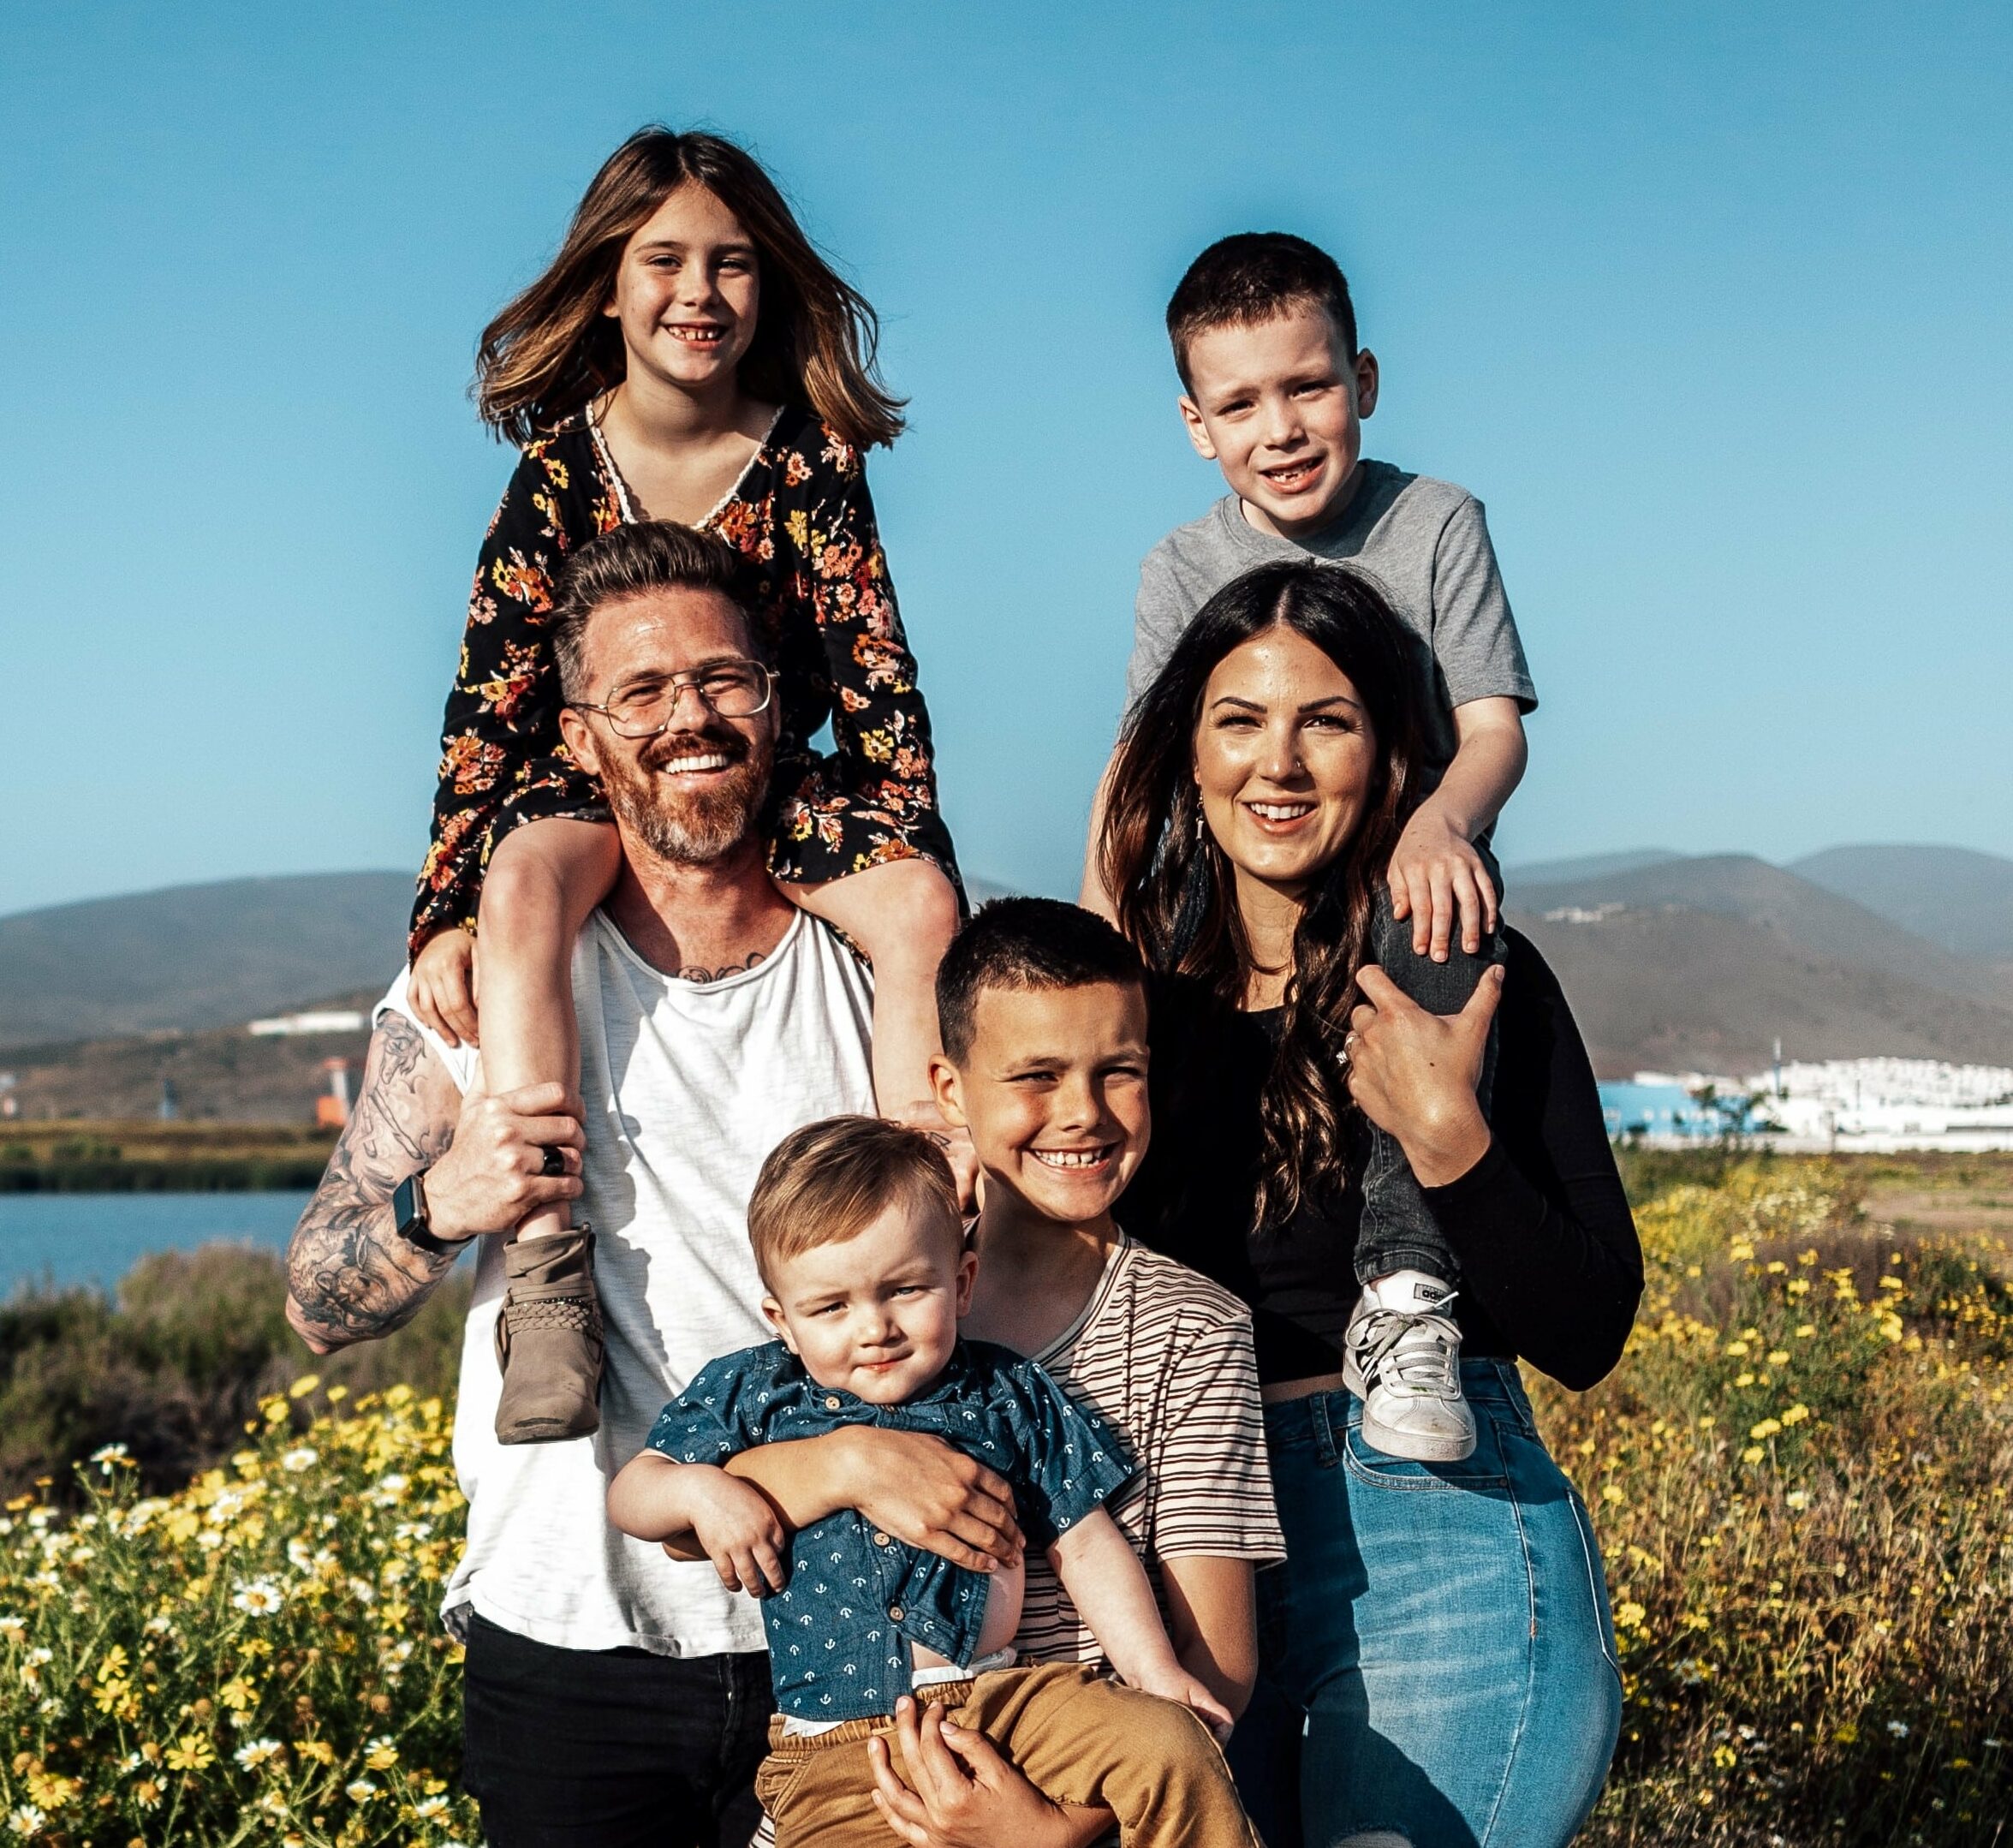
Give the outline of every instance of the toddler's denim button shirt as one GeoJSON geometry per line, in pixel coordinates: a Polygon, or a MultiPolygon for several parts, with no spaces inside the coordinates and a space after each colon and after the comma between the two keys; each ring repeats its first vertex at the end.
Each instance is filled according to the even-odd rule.
{"type": "MultiPolygon", "coordinates": [[[[938,1435],[1010,1481],[1027,1543],[1044,1549],[1123,1485],[1134,1472],[1117,1440],[1100,1420],[1075,1404],[1039,1366],[998,1344],[961,1341],[944,1372],[924,1392],[902,1404],[879,1406],[815,1382],[780,1341],[712,1361],[658,1417],[647,1446],[676,1462],[718,1465],[760,1443],[811,1438],[861,1424],[938,1435]]],[[[807,1527],[793,1537],[788,1587],[762,1600],[776,1697],[782,1712],[806,1719],[835,1720],[887,1714],[911,1684],[909,1639],[960,1665],[975,1659],[991,1579],[878,1531],[855,1511],[847,1508],[807,1527]]]]}

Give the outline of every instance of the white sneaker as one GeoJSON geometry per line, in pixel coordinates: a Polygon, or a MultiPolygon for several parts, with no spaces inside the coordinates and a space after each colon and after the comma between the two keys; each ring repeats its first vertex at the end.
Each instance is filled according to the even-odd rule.
{"type": "Polygon", "coordinates": [[[1365,1440],[1391,1457],[1426,1463],[1455,1463],[1468,1458],[1477,1446],[1475,1419],[1463,1396],[1459,1374],[1461,1332],[1446,1311],[1456,1293],[1442,1280],[1417,1271],[1403,1271],[1367,1283],[1347,1330],[1344,1382],[1364,1403],[1362,1434],[1365,1440]]]}

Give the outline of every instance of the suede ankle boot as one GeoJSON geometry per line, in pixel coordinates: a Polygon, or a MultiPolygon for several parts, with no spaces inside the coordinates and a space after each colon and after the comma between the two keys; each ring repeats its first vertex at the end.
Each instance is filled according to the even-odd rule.
{"type": "Polygon", "coordinates": [[[506,1242],[503,1255],[508,1285],[496,1322],[496,1347],[503,1381],[494,1426],[498,1442],[507,1445],[563,1440],[591,1434],[599,1427],[599,1395],[604,1355],[603,1322],[593,1273],[593,1232],[585,1225],[563,1234],[506,1242]]]}

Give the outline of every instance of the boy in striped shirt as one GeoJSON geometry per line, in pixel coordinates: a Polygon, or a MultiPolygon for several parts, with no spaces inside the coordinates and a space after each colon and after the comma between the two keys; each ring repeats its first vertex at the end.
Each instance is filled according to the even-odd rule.
{"type": "MultiPolygon", "coordinates": [[[[1253,1583],[1255,1568],[1285,1556],[1272,1495],[1248,1310],[1226,1291],[1175,1261],[1129,1240],[1111,1210],[1144,1156],[1149,1133],[1145,972],[1134,949],[1101,917],[1055,900],[1016,897],[986,904],[953,942],[937,977],[944,1053],[932,1066],[937,1101],[950,1123],[968,1126],[985,1178],[977,1238],[980,1262],[966,1332],[1036,1359],[1066,1392],[1116,1429],[1141,1469],[1106,1507],[1148,1570],[1181,1665],[1236,1714],[1248,1701],[1257,1670],[1253,1583]]],[[[1024,1661],[1097,1660],[1102,1651],[1045,1559],[1030,1551],[1017,1650],[1024,1661]]]]}

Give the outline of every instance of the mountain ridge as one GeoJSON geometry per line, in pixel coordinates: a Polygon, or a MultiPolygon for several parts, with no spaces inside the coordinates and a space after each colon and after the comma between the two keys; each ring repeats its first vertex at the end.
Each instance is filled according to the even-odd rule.
{"type": "MultiPolygon", "coordinates": [[[[2013,891],[2013,861],[1956,849],[1834,848],[1784,868],[1749,855],[1682,855],[1651,848],[1512,868],[1507,877],[1510,910],[1556,965],[1605,1073],[1676,1064],[1707,1068],[1763,1061],[1778,1034],[1793,1057],[1892,1053],[2013,1064],[2013,967],[1951,947],[1954,942],[1995,945],[1994,895],[2013,891]],[[1969,893],[1987,914],[1971,938],[1964,935],[1969,893]],[[1909,917],[1942,931],[1910,930],[1909,917]]],[[[400,965],[411,884],[403,873],[366,872],[213,882],[0,916],[0,1064],[50,1072],[48,1104],[65,1112],[101,1091],[130,1108],[183,1054],[146,1047],[145,1035],[221,1034],[187,1056],[217,1068],[212,1108],[247,1109],[270,1089],[274,1108],[292,1115],[315,1082],[306,1058],[252,1057],[244,1022],[347,991],[378,994],[400,965]],[[80,1066],[63,1050],[95,1041],[80,1066]]],[[[973,878],[974,903],[1003,889],[973,878]]]]}
{"type": "Polygon", "coordinates": [[[1594,920],[1551,919],[1511,907],[1508,919],[1534,942],[1557,974],[1600,1077],[1619,1079],[1641,1069],[1709,1070],[1740,1076],[1766,1068],[1778,1038],[1786,1058],[1818,1059],[1879,1056],[1933,1058],[1964,1064],[2013,1064],[2013,1010],[1966,1000],[1893,974],[1820,957],[1744,918],[1679,907],[1621,910],[1594,920]]]}
{"type": "Polygon", "coordinates": [[[1738,918],[1772,932],[1790,946],[1829,961],[1897,977],[1966,1000],[1996,1007],[2013,1007],[2013,980],[2006,972],[1979,959],[1957,956],[1854,901],[1752,855],[1717,855],[1671,860],[1610,875],[1554,885],[1512,887],[1510,897],[1520,909],[1534,913],[1617,904],[1634,910],[1671,907],[1738,918]]]}
{"type": "Polygon", "coordinates": [[[232,1026],[341,990],[386,986],[400,965],[413,890],[409,874],[366,871],[205,882],[13,914],[0,920],[0,1049],[159,1031],[189,1032],[232,1026]]]}
{"type": "Polygon", "coordinates": [[[2013,860],[1955,846],[1871,844],[1831,848],[1788,863],[1785,869],[1866,907],[1954,954],[2003,962],[2013,960],[2013,860]]]}

